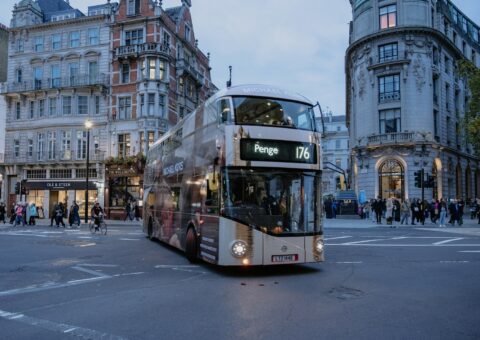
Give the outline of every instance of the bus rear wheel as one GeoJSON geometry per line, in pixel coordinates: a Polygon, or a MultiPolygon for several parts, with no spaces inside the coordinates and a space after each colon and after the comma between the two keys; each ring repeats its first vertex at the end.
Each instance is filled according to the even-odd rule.
{"type": "Polygon", "coordinates": [[[193,263],[197,262],[198,258],[198,245],[196,233],[195,234],[194,228],[189,228],[187,232],[186,239],[186,244],[185,248],[186,258],[192,263],[193,263]]]}

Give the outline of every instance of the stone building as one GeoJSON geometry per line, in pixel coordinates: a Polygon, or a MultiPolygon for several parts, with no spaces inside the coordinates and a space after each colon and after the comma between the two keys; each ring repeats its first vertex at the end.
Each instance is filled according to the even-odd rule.
{"type": "Polygon", "coordinates": [[[98,15],[86,16],[62,0],[21,0],[13,9],[8,46],[8,78],[1,91],[7,101],[6,142],[3,191],[8,193],[6,200],[11,204],[20,198],[15,193],[16,183],[23,180],[22,186],[27,188],[26,193],[21,199],[42,206],[47,217],[56,202],[63,202],[69,206],[75,200],[80,203],[82,214],[85,207],[87,138],[85,120],[94,122],[90,134],[90,203],[97,199],[103,203],[104,171],[103,165],[108,143],[108,127],[110,56],[110,24],[108,15],[98,15]]]}
{"type": "Polygon", "coordinates": [[[350,155],[349,140],[349,133],[346,124],[346,115],[334,115],[329,110],[323,119],[323,123],[318,123],[324,127],[324,137],[322,140],[323,167],[322,178],[322,193],[324,196],[329,195],[334,195],[337,190],[345,190],[347,186],[350,155]]]}
{"type": "Polygon", "coordinates": [[[465,80],[458,76],[457,61],[463,59],[471,60],[478,66],[480,62],[479,28],[449,0],[351,0],[353,19],[350,25],[350,43],[346,53],[346,93],[347,123],[350,132],[351,156],[354,188],[358,194],[363,190],[367,198],[379,197],[421,198],[421,190],[414,185],[414,173],[421,169],[435,178],[433,188],[424,189],[426,199],[459,197],[470,199],[480,196],[480,164],[471,147],[466,143],[461,123],[468,105],[470,94],[465,80]]]}
{"type": "Polygon", "coordinates": [[[85,204],[87,145],[90,164],[89,177],[89,205],[96,201],[106,208],[111,218],[122,216],[126,202],[141,202],[144,155],[151,144],[180,119],[217,90],[210,80],[209,58],[199,50],[194,34],[190,13],[190,0],[183,0],[181,6],[164,10],[160,2],[152,0],[122,0],[118,3],[109,2],[89,7],[87,16],[64,0],[21,0],[13,10],[8,46],[9,65],[7,82],[2,85],[1,92],[7,103],[6,140],[6,156],[2,174],[5,179],[3,189],[10,204],[20,199],[42,206],[47,216],[56,202],[63,202],[69,206],[75,199],[79,204],[83,215],[85,204]],[[24,197],[14,192],[18,181],[27,189],[24,197]],[[85,125],[88,119],[93,126],[88,133],[85,125]]]}
{"type": "MultiPolygon", "coordinates": [[[[7,78],[8,54],[8,42],[9,32],[8,28],[4,25],[0,23],[0,83],[6,82],[7,78]]],[[[0,96],[0,166],[4,163],[5,147],[5,139],[6,115],[7,111],[6,102],[4,97],[0,96]]],[[[4,174],[0,173],[0,201],[5,201],[5,195],[2,189],[3,175],[4,174]]]]}

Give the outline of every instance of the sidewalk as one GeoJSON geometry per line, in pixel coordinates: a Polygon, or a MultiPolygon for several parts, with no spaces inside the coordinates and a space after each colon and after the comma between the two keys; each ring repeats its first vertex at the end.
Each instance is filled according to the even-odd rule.
{"type": "MultiPolygon", "coordinates": [[[[128,221],[118,220],[113,220],[105,219],[106,224],[108,225],[123,226],[138,226],[138,227],[142,226],[143,222],[142,220],[138,221],[132,220],[134,221],[126,220],[128,221]]],[[[26,225],[26,227],[33,227],[37,226],[44,227],[50,226],[50,219],[37,219],[36,221],[36,225],[34,226],[30,226],[26,225]]],[[[0,229],[9,228],[13,226],[13,225],[8,223],[8,219],[6,224],[1,224],[0,222],[0,229]]],[[[68,220],[64,218],[64,222],[67,228],[68,226],[69,228],[68,220]]],[[[84,218],[82,218],[81,221],[82,225],[85,225],[84,218]]],[[[56,224],[54,221],[53,225],[56,226],[56,224]]]]}
{"type": "MultiPolygon", "coordinates": [[[[378,224],[374,222],[370,219],[363,219],[363,220],[358,217],[354,217],[350,218],[344,218],[330,219],[324,218],[323,222],[325,228],[367,228],[382,227],[389,228],[392,226],[386,224],[386,220],[382,218],[382,224],[378,224]]],[[[451,229],[478,228],[480,228],[480,224],[478,224],[478,220],[468,218],[468,215],[464,220],[462,226],[446,224],[447,228],[439,228],[439,226],[434,224],[428,219],[426,220],[424,225],[417,223],[415,225],[407,224],[402,225],[398,222],[393,222],[393,226],[400,228],[436,228],[440,230],[451,229]]]]}

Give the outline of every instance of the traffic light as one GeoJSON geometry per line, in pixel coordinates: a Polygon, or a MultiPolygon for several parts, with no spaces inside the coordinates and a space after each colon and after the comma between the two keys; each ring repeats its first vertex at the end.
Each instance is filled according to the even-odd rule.
{"type": "Polygon", "coordinates": [[[20,194],[20,182],[17,182],[15,185],[15,194],[18,195],[20,194]]]}
{"type": "Polygon", "coordinates": [[[414,173],[415,183],[415,187],[420,188],[422,187],[422,172],[423,171],[419,170],[415,172],[414,173]]]}
{"type": "Polygon", "coordinates": [[[434,186],[435,177],[432,175],[428,175],[427,182],[425,186],[425,187],[429,188],[433,188],[434,186]]]}
{"type": "Polygon", "coordinates": [[[27,181],[26,179],[25,179],[21,181],[21,193],[22,195],[26,195],[27,193],[26,185],[27,181]]]}

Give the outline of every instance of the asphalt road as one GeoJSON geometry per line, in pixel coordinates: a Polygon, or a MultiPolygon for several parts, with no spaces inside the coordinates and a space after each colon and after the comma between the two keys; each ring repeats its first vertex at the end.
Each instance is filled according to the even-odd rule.
{"type": "Polygon", "coordinates": [[[326,228],[326,262],[319,264],[255,268],[221,268],[205,264],[191,265],[180,252],[162,244],[147,240],[137,225],[110,225],[108,236],[92,236],[85,230],[66,230],[46,227],[0,228],[0,339],[9,339],[271,339],[480,339],[480,238],[477,234],[459,229],[368,228],[326,228]]]}

